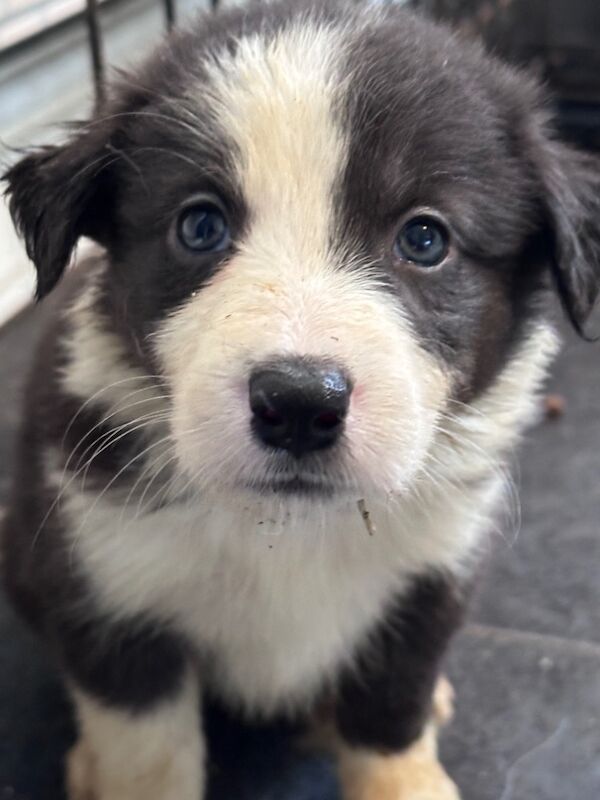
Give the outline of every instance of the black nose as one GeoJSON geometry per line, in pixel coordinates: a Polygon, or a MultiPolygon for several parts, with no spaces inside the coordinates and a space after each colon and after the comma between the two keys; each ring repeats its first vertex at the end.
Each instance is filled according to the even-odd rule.
{"type": "Polygon", "coordinates": [[[334,444],[342,432],[352,389],[350,381],[339,368],[326,363],[304,359],[290,359],[274,362],[256,369],[251,376],[249,384],[250,406],[253,414],[252,425],[255,433],[262,442],[274,448],[287,450],[297,457],[309,452],[325,448],[334,444]]]}

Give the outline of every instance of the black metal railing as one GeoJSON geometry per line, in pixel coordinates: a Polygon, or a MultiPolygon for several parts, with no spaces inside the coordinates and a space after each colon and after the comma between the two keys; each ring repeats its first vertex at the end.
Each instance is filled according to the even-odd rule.
{"type": "MultiPolygon", "coordinates": [[[[96,104],[101,105],[105,98],[105,88],[106,66],[104,54],[103,37],[98,0],[86,0],[86,7],[85,18],[87,23],[91,62],[93,74],[96,104]]],[[[177,21],[177,5],[176,0],[162,0],[165,14],[165,23],[167,30],[171,30],[177,21]]],[[[218,8],[221,0],[210,0],[210,6],[214,11],[218,8]]]]}

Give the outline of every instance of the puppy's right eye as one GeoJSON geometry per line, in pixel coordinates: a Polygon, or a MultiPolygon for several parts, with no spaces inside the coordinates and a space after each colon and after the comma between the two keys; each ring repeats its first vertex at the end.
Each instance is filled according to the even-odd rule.
{"type": "Polygon", "coordinates": [[[396,240],[395,249],[397,255],[405,261],[422,267],[429,268],[437,266],[443,262],[449,253],[449,232],[443,223],[435,217],[426,214],[422,214],[409,220],[405,223],[396,240]]]}
{"type": "Polygon", "coordinates": [[[221,208],[213,202],[205,201],[193,206],[189,206],[181,212],[178,222],[178,239],[186,249],[200,253],[221,252],[229,246],[231,239],[229,226],[225,215],[221,208]]]}

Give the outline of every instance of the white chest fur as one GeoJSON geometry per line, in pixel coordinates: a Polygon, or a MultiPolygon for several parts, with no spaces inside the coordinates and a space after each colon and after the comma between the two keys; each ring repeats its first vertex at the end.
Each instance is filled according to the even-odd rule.
{"type": "Polygon", "coordinates": [[[423,514],[419,502],[370,507],[377,532],[370,536],[353,499],[322,507],[299,502],[284,512],[254,500],[233,508],[177,505],[140,517],[93,496],[69,493],[66,505],[72,522],[72,547],[104,609],[122,617],[148,612],[172,623],[202,649],[208,649],[214,659],[219,691],[236,703],[264,712],[303,702],[321,686],[345,660],[349,660],[362,636],[381,616],[385,607],[406,585],[410,575],[431,567],[455,567],[473,548],[479,529],[466,510],[482,504],[481,487],[471,501],[453,506],[446,501],[439,511],[430,505],[423,514]]]}
{"type": "Polygon", "coordinates": [[[321,505],[302,502],[276,504],[232,493],[209,504],[177,504],[146,515],[138,515],[135,506],[123,508],[107,494],[99,497],[69,489],[64,494],[74,558],[88,576],[100,604],[114,615],[126,617],[144,612],[167,620],[213,656],[221,692],[244,706],[265,712],[304,701],[330,677],[344,660],[349,660],[366,632],[382,616],[386,604],[407,586],[410,577],[429,569],[461,570],[476,547],[503,483],[497,465],[517,441],[521,430],[536,412],[536,393],[557,343],[552,331],[544,326],[534,329],[489,390],[472,407],[447,420],[410,497],[366,499],[377,532],[370,536],[358,511],[356,498],[321,505]]]}
{"type": "MultiPolygon", "coordinates": [[[[165,621],[182,631],[198,648],[211,654],[219,690],[234,702],[262,712],[304,702],[353,655],[370,627],[383,617],[386,605],[407,587],[411,577],[432,569],[462,570],[476,547],[503,482],[500,464],[536,411],[536,394],[557,344],[552,329],[542,325],[533,327],[492,385],[470,406],[457,405],[456,413],[440,413],[434,439],[408,494],[387,497],[379,487],[370,498],[371,488],[379,485],[375,463],[361,491],[377,531],[371,537],[357,508],[358,496],[329,503],[262,499],[229,489],[210,502],[172,504],[150,514],[139,514],[135,503],[125,504],[111,492],[82,494],[52,470],[57,461],[48,453],[48,473],[54,477],[68,520],[74,561],[85,573],[103,610],[124,618],[142,613],[165,621]]],[[[124,366],[119,338],[104,329],[95,316],[93,290],[75,307],[70,366],[64,377],[66,390],[86,403],[99,395],[119,422],[125,410],[134,415],[154,394],[146,376],[124,366]],[[140,397],[138,380],[144,388],[140,397]]]]}

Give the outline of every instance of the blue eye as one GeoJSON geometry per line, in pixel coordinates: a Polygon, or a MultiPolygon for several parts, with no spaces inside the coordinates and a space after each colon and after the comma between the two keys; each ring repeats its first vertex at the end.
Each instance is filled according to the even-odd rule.
{"type": "Polygon", "coordinates": [[[219,252],[224,250],[229,246],[231,238],[228,223],[222,210],[215,203],[205,202],[200,204],[186,208],[180,215],[178,223],[178,235],[181,242],[187,249],[200,253],[219,252]]]}
{"type": "Polygon", "coordinates": [[[421,215],[410,220],[404,225],[396,240],[395,247],[396,253],[404,260],[425,267],[435,267],[445,260],[449,250],[449,233],[447,229],[441,222],[434,218],[426,215],[421,215]]]}

